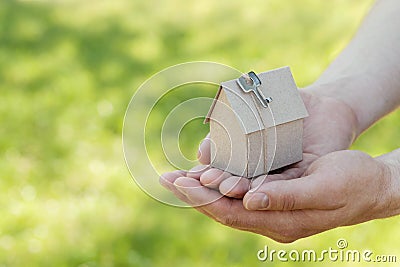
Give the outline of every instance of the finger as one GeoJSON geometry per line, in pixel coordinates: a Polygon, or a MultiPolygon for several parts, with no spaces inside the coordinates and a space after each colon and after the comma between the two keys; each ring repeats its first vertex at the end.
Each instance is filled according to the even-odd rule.
{"type": "MultiPolygon", "coordinates": [[[[287,169],[281,173],[284,177],[284,180],[299,178],[301,177],[307,168],[309,166],[304,166],[301,164],[296,164],[287,169]]],[[[279,180],[281,180],[280,178],[279,180]]]]}
{"type": "Polygon", "coordinates": [[[217,191],[208,188],[203,186],[196,179],[180,178],[175,181],[175,184],[179,189],[190,201],[195,208],[217,221],[230,227],[254,232],[276,238],[279,236],[276,233],[280,231],[281,228],[286,228],[290,225],[291,221],[290,219],[291,213],[274,211],[251,211],[244,209],[242,202],[243,201],[230,198],[224,197],[217,191]]]}
{"type": "Polygon", "coordinates": [[[250,180],[246,178],[236,176],[232,176],[230,173],[217,169],[213,168],[205,172],[201,175],[200,180],[201,184],[209,188],[215,189],[219,189],[219,190],[223,195],[235,198],[242,198],[249,189],[250,184],[250,180]]]}
{"type": "Polygon", "coordinates": [[[236,176],[232,176],[222,181],[219,187],[219,190],[223,195],[235,198],[243,198],[244,195],[248,192],[250,185],[250,180],[247,178],[240,177],[236,176]]]}
{"type": "Polygon", "coordinates": [[[196,204],[193,206],[201,206],[206,205],[215,201],[222,197],[222,195],[218,192],[214,190],[209,189],[201,185],[201,184],[198,180],[190,178],[180,178],[175,181],[174,184],[177,190],[178,190],[183,194],[189,198],[187,199],[193,200],[191,195],[197,195],[200,193],[204,193],[205,195],[202,199],[205,201],[203,202],[198,201],[198,199],[194,199],[193,204],[196,204]]]}
{"type": "Polygon", "coordinates": [[[186,176],[190,178],[193,178],[199,180],[201,175],[208,170],[209,170],[209,166],[207,165],[199,165],[194,167],[186,173],[186,176]]]}
{"type": "Polygon", "coordinates": [[[287,210],[310,209],[335,209],[341,207],[340,201],[333,198],[331,185],[324,180],[314,175],[310,175],[302,178],[287,180],[278,180],[267,183],[264,183],[255,190],[251,190],[244,196],[243,203],[246,209],[251,210],[287,210]]]}
{"type": "Polygon", "coordinates": [[[179,177],[175,180],[173,185],[174,189],[172,189],[176,192],[175,195],[182,200],[193,207],[200,212],[213,219],[214,219],[214,217],[201,207],[192,201],[187,197],[187,194],[184,188],[188,187],[189,186],[193,186],[193,180],[194,182],[194,186],[197,186],[198,184],[197,180],[193,179],[194,178],[183,177],[179,177]]]}
{"type": "MultiPolygon", "coordinates": [[[[174,184],[177,180],[188,179],[192,179],[193,181],[193,178],[189,178],[182,176],[187,174],[186,173],[186,172],[179,170],[171,172],[165,173],[160,176],[160,184],[164,186],[165,188],[169,190],[179,199],[183,201],[192,206],[195,206],[191,200],[185,194],[178,190],[176,186],[174,184]]],[[[195,208],[200,212],[214,219],[212,215],[211,215],[200,207],[195,208]]],[[[179,185],[179,180],[178,183],[179,185]]]]}
{"type": "Polygon", "coordinates": [[[215,168],[211,168],[203,173],[200,177],[200,181],[202,185],[213,189],[218,189],[219,186],[221,182],[228,178],[232,176],[231,174],[215,168]]]}
{"type": "Polygon", "coordinates": [[[252,180],[251,183],[250,187],[253,191],[254,190],[260,186],[261,184],[273,181],[280,180],[286,180],[299,178],[305,176],[305,171],[313,161],[315,161],[316,157],[315,155],[309,154],[305,153],[307,154],[303,154],[303,160],[295,164],[290,165],[288,168],[279,173],[274,173],[260,176],[252,180]]]}
{"type": "MultiPolygon", "coordinates": [[[[187,196],[177,189],[175,185],[174,186],[175,181],[179,180],[180,179],[193,179],[191,178],[187,178],[183,176],[187,173],[178,169],[177,171],[166,173],[160,176],[160,182],[163,186],[169,190],[179,199],[183,201],[192,206],[193,206],[193,204],[187,196]]],[[[206,211],[200,208],[197,208],[198,211],[212,218],[212,216],[206,211]]]]}
{"type": "Polygon", "coordinates": [[[282,174],[262,175],[252,180],[251,179],[250,189],[254,191],[255,190],[265,183],[277,180],[285,180],[292,179],[291,176],[287,175],[286,175],[282,173],[282,174]]]}
{"type": "Polygon", "coordinates": [[[210,164],[211,156],[211,149],[210,151],[211,144],[210,135],[208,134],[202,142],[199,147],[198,154],[198,159],[200,163],[206,165],[210,164]]]}
{"type": "Polygon", "coordinates": [[[281,180],[288,180],[298,178],[301,176],[292,175],[295,173],[288,170],[284,171],[284,172],[276,174],[272,174],[262,175],[256,178],[251,180],[250,185],[250,190],[254,191],[259,188],[262,184],[274,181],[281,180]]]}
{"type": "Polygon", "coordinates": [[[245,210],[239,200],[235,200],[224,197],[217,191],[208,188],[201,185],[197,180],[180,178],[181,179],[176,180],[175,183],[176,188],[184,194],[190,201],[195,208],[205,212],[207,212],[208,216],[221,223],[235,228],[244,229],[248,229],[244,227],[246,224],[246,219],[240,220],[235,217],[239,213],[234,211],[239,209],[247,214],[252,212],[251,211],[245,210]]]}
{"type": "Polygon", "coordinates": [[[290,176],[290,179],[299,178],[306,175],[305,174],[305,173],[308,168],[308,167],[319,157],[315,155],[310,153],[303,153],[303,160],[290,166],[291,167],[281,173],[287,176],[290,176]]]}
{"type": "Polygon", "coordinates": [[[183,177],[186,173],[183,171],[178,170],[176,171],[170,172],[162,174],[159,179],[160,184],[170,191],[179,199],[187,203],[189,202],[189,199],[183,194],[178,190],[176,188],[174,185],[174,182],[181,177],[183,177]]]}
{"type": "Polygon", "coordinates": [[[171,191],[174,187],[173,184],[177,178],[181,177],[186,175],[186,172],[181,170],[176,170],[172,172],[163,173],[165,174],[160,175],[159,179],[159,183],[167,189],[171,191]]]}

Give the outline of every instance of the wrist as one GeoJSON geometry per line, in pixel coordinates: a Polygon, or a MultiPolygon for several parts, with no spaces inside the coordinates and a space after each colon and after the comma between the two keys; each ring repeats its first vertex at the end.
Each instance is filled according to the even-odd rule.
{"type": "Polygon", "coordinates": [[[321,104],[325,106],[329,106],[333,107],[330,112],[325,112],[327,117],[326,120],[330,122],[329,115],[334,113],[336,119],[332,120],[332,123],[339,123],[336,118],[340,117],[340,126],[343,128],[341,132],[346,135],[349,142],[346,147],[342,147],[339,149],[347,149],[355,140],[361,132],[358,120],[357,115],[353,107],[343,100],[336,94],[331,93],[338,84],[322,84],[324,85],[317,84],[313,84],[303,89],[304,91],[314,96],[315,99],[321,104]]]}
{"type": "Polygon", "coordinates": [[[314,83],[308,87],[306,89],[312,92],[316,95],[320,97],[327,97],[333,99],[338,102],[340,107],[346,107],[345,109],[347,112],[343,114],[347,117],[346,119],[352,124],[348,126],[355,128],[355,136],[358,137],[365,129],[369,127],[364,125],[363,111],[363,107],[360,107],[360,104],[354,96],[355,88],[360,87],[367,89],[363,83],[363,78],[356,76],[342,76],[341,78],[333,79],[329,79],[327,78],[318,80],[314,83]]]}
{"type": "Polygon", "coordinates": [[[343,72],[332,72],[325,73],[314,83],[308,87],[313,92],[318,95],[332,98],[348,105],[351,109],[356,117],[356,122],[357,136],[367,129],[378,120],[398,106],[399,97],[393,97],[393,91],[397,91],[397,87],[389,83],[393,78],[390,74],[378,72],[359,72],[354,74],[348,75],[343,72]]]}

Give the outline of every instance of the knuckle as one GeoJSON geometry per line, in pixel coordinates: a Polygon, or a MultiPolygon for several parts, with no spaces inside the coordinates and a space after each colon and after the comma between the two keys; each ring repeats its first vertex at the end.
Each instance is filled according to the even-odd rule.
{"type": "Polygon", "coordinates": [[[293,210],[295,208],[296,200],[295,202],[295,197],[291,194],[285,194],[280,197],[280,202],[278,206],[283,210],[293,210]]]}

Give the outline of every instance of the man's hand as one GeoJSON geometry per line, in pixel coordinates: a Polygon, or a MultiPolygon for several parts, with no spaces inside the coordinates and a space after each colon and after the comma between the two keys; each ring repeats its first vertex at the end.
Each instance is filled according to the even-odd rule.
{"type": "MultiPolygon", "coordinates": [[[[207,170],[207,166],[198,166],[195,171],[167,173],[160,177],[160,182],[175,193],[180,198],[215,220],[232,227],[261,234],[282,242],[289,242],[339,226],[354,224],[377,218],[387,217],[400,213],[400,149],[374,159],[363,153],[354,151],[334,151],[346,149],[354,141],[355,137],[381,118],[398,107],[400,102],[399,57],[400,53],[398,24],[400,5],[398,0],[378,1],[351,42],[333,62],[311,88],[300,91],[310,116],[304,120],[303,160],[277,174],[261,177],[251,186],[249,180],[233,176],[216,169],[207,170]],[[224,197],[223,194],[231,197],[244,198],[240,199],[224,197]],[[254,188],[248,193],[249,186],[254,188]]],[[[200,161],[204,164],[209,164],[209,143],[205,142],[201,147],[200,161]]]]}
{"type": "Polygon", "coordinates": [[[217,191],[201,185],[198,174],[188,178],[185,173],[179,171],[164,174],[160,179],[161,184],[173,191],[179,198],[194,206],[201,212],[227,226],[260,234],[281,242],[292,242],[298,239],[340,226],[356,224],[373,219],[391,216],[400,213],[400,193],[399,168],[393,165],[394,160],[389,160],[384,157],[375,159],[361,152],[355,151],[340,151],[328,154],[314,161],[305,172],[303,177],[296,179],[269,181],[246,193],[243,200],[224,197],[217,191]],[[201,206],[204,202],[209,204],[201,206]]]}
{"type": "MultiPolygon", "coordinates": [[[[323,96],[319,96],[311,91],[306,89],[300,91],[304,102],[309,113],[309,117],[304,119],[303,160],[286,168],[278,174],[265,176],[261,176],[266,182],[274,180],[284,180],[298,178],[302,176],[311,163],[321,156],[334,151],[346,149],[351,145],[358,133],[357,128],[357,120],[353,111],[348,105],[343,102],[330,97],[323,96]]],[[[248,190],[250,185],[251,180],[244,178],[230,175],[230,174],[217,169],[210,169],[202,174],[200,178],[201,184],[210,188],[217,189],[223,194],[230,197],[242,198],[248,190]]],[[[210,163],[210,139],[207,137],[200,146],[198,157],[201,163],[206,165],[210,163]]]]}

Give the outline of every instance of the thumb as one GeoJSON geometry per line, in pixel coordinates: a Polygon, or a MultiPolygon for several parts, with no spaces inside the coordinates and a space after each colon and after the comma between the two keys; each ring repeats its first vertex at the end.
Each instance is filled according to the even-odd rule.
{"type": "Polygon", "coordinates": [[[332,196],[332,185],[326,181],[314,175],[288,180],[278,180],[265,183],[247,192],[243,199],[243,204],[246,209],[251,210],[282,210],[317,209],[333,209],[338,208],[338,202],[332,196]]]}

